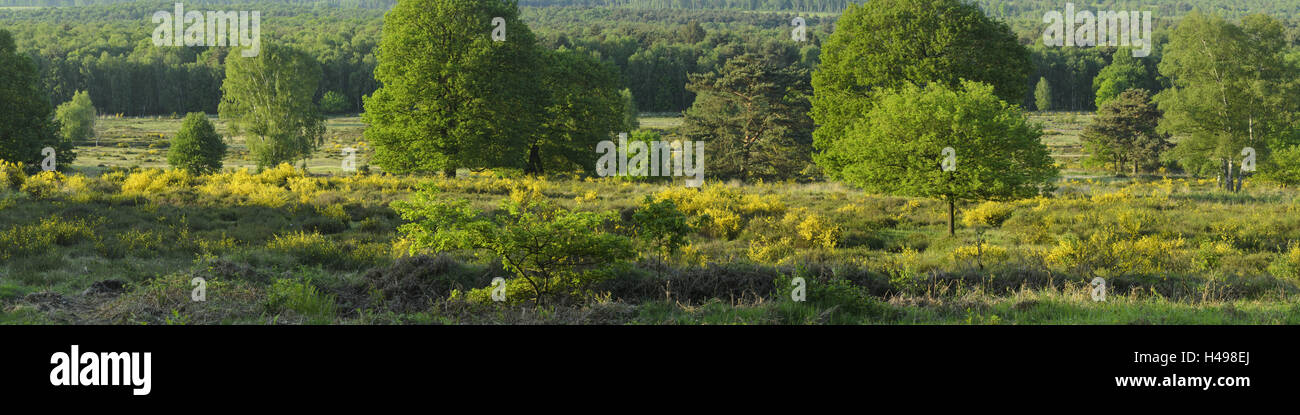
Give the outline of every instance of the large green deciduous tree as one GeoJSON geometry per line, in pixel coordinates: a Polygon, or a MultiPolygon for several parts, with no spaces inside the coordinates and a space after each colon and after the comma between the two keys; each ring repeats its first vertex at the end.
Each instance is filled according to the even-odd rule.
{"type": "Polygon", "coordinates": [[[697,94],[694,104],[685,114],[683,130],[688,139],[707,142],[710,155],[710,174],[719,177],[784,179],[796,176],[810,163],[813,121],[808,117],[810,88],[807,69],[780,67],[764,61],[757,56],[746,54],[729,59],[720,70],[714,73],[692,75],[689,89],[697,94]]]}
{"type": "Polygon", "coordinates": [[[546,96],[541,84],[540,58],[533,34],[520,19],[516,2],[509,0],[401,0],[385,15],[383,36],[378,49],[375,77],[383,85],[365,101],[366,138],[376,147],[373,162],[391,172],[441,172],[453,176],[457,168],[526,167],[529,140],[534,135],[546,96]],[[499,29],[493,22],[496,17],[504,20],[504,41],[494,41],[492,32],[499,29]]]}
{"type": "Polygon", "coordinates": [[[1008,200],[1032,197],[1050,189],[1058,171],[1045,145],[1040,142],[1042,127],[1030,123],[1022,109],[998,98],[990,85],[967,81],[957,90],[935,82],[923,88],[911,85],[875,94],[876,103],[863,120],[856,122],[831,150],[839,152],[844,160],[842,175],[846,181],[870,191],[898,195],[942,199],[949,205],[949,234],[955,232],[953,218],[957,204],[969,201],[1008,200]],[[946,159],[956,163],[950,172],[942,168],[946,159]],[[955,150],[950,160],[943,150],[949,147],[955,150]]]}
{"type": "Polygon", "coordinates": [[[246,58],[233,53],[226,60],[226,77],[222,87],[223,95],[219,107],[220,117],[229,121],[233,133],[244,135],[250,152],[260,169],[307,158],[321,142],[324,132],[324,118],[313,99],[322,75],[320,67],[311,56],[292,48],[278,45],[265,45],[258,56],[246,58]]]}
{"type": "Polygon", "coordinates": [[[1032,66],[1029,53],[1006,24],[989,18],[975,5],[958,0],[875,0],[861,5],[850,5],[838,20],[834,31],[822,47],[821,63],[811,79],[815,94],[812,100],[812,118],[819,126],[814,134],[815,162],[833,177],[839,177],[848,162],[833,143],[843,138],[847,129],[870,110],[872,92],[899,87],[906,83],[924,85],[935,83],[958,88],[962,79],[982,82],[992,85],[996,96],[1008,102],[1022,102],[1029,90],[1028,76],[1032,66]]]}
{"type": "Polygon", "coordinates": [[[1167,134],[1156,131],[1162,114],[1151,101],[1151,94],[1146,89],[1130,89],[1103,104],[1099,109],[1096,116],[1080,136],[1088,153],[1091,162],[1102,164],[1108,163],[1112,164],[1116,173],[1122,173],[1127,166],[1135,176],[1144,168],[1148,168],[1158,164],[1161,153],[1170,147],[1167,134]]]}
{"type": "Polygon", "coordinates": [[[584,50],[562,50],[556,51],[542,51],[543,89],[548,94],[538,134],[530,135],[528,142],[528,158],[525,171],[536,176],[548,172],[591,171],[595,169],[597,156],[596,147],[600,141],[610,139],[628,123],[625,99],[618,87],[618,73],[613,65],[600,61],[584,50]]]}
{"type": "Polygon", "coordinates": [[[1173,86],[1156,95],[1155,100],[1165,115],[1159,127],[1182,138],[1170,154],[1189,172],[1198,175],[1218,175],[1223,188],[1234,191],[1241,189],[1243,149],[1249,147],[1255,150],[1257,164],[1262,171],[1272,165],[1269,159],[1270,149],[1288,147],[1297,143],[1295,133],[1297,80],[1300,76],[1300,70],[1285,58],[1287,47],[1285,28],[1273,18],[1262,15],[1247,16],[1239,26],[1218,17],[1194,12],[1186,16],[1172,32],[1159,67],[1161,74],[1169,78],[1173,86]]]}
{"type": "Polygon", "coordinates": [[[44,157],[42,149],[49,146],[56,150],[59,165],[70,163],[75,156],[71,141],[61,139],[58,125],[53,118],[53,109],[45,94],[36,65],[28,57],[17,53],[11,34],[5,30],[0,30],[0,160],[25,163],[29,168],[35,168],[44,157]]]}

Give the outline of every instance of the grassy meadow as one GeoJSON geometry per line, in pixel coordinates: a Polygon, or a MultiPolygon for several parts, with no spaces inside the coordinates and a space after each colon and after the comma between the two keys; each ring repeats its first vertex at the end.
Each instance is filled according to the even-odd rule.
{"type": "MultiPolygon", "coordinates": [[[[98,142],[79,145],[77,162],[67,173],[26,176],[0,166],[0,323],[91,324],[862,324],[1300,324],[1300,192],[1249,182],[1238,195],[1216,190],[1214,181],[1180,177],[1111,177],[1081,167],[1078,135],[1091,114],[1034,114],[1065,176],[1052,197],[962,206],[957,236],[947,236],[946,205],[934,200],[873,195],[832,182],[747,184],[711,182],[696,191],[680,184],[571,177],[526,178],[510,172],[461,172],[458,178],[391,176],[372,168],[369,173],[343,174],[339,167],[342,147],[357,147],[359,167],[370,153],[359,117],[330,118],[325,142],[303,169],[286,165],[256,173],[241,140],[233,139],[223,172],[199,177],[165,169],[168,140],[179,129],[180,119],[100,117],[97,127],[98,142]],[[613,232],[628,232],[633,212],[647,195],[674,201],[698,225],[683,250],[662,260],[645,254],[628,266],[600,277],[583,301],[534,306],[520,301],[493,303],[484,294],[495,277],[511,278],[499,263],[464,252],[412,253],[397,229],[405,222],[391,205],[429,184],[488,213],[521,189],[539,192],[555,204],[574,209],[619,213],[613,232]],[[1106,301],[1094,301],[1089,282],[1099,277],[1107,281],[1106,301]],[[793,278],[807,280],[807,301],[791,300],[793,278]],[[199,276],[206,282],[206,301],[191,301],[192,281],[199,276]]],[[[642,118],[642,127],[673,130],[680,118],[642,118]]],[[[220,134],[229,135],[225,123],[213,118],[220,134]]]]}

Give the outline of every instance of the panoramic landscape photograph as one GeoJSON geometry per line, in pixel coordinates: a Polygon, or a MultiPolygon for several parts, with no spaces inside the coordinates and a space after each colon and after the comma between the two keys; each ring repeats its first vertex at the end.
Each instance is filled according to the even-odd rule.
{"type": "Polygon", "coordinates": [[[868,0],[0,0],[0,325],[1291,325],[1300,319],[1300,0],[868,0]]]}

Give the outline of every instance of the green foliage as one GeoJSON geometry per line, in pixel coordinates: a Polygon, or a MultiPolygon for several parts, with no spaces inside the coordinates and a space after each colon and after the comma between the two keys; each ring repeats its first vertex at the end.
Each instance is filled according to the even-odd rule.
{"type": "Polygon", "coordinates": [[[541,133],[529,141],[526,171],[537,176],[546,172],[594,171],[597,157],[595,150],[598,142],[610,139],[628,123],[624,100],[628,98],[621,95],[618,89],[618,73],[613,65],[602,62],[585,50],[561,50],[541,52],[544,69],[542,80],[548,98],[541,124],[541,133]]]}
{"type": "Polygon", "coordinates": [[[963,223],[969,227],[999,227],[1015,213],[1015,205],[1004,202],[987,201],[963,212],[963,223]]]}
{"type": "Polygon", "coordinates": [[[1272,181],[1290,186],[1300,186],[1300,144],[1276,150],[1273,154],[1271,166],[1262,172],[1262,176],[1272,181]]]}
{"type": "Polygon", "coordinates": [[[1147,68],[1133,56],[1130,48],[1120,48],[1114,53],[1112,62],[1098,73],[1093,83],[1096,108],[1101,109],[1109,101],[1119,96],[1130,89],[1156,90],[1159,86],[1148,72],[1147,68]]]}
{"type": "Polygon", "coordinates": [[[342,94],[336,91],[331,90],[324,93],[321,99],[320,104],[321,110],[327,114],[338,114],[346,112],[349,108],[349,107],[346,97],[342,94]]]}
{"type": "Polygon", "coordinates": [[[324,132],[324,119],[313,99],[322,75],[319,64],[308,54],[288,47],[271,44],[264,45],[258,56],[246,58],[234,53],[226,59],[226,77],[222,86],[223,95],[219,108],[221,118],[231,120],[230,126],[234,134],[244,134],[251,155],[260,169],[308,157],[322,141],[324,132]]]}
{"type": "Polygon", "coordinates": [[[1182,136],[1171,155],[1191,174],[1223,177],[1228,190],[1239,190],[1241,177],[1239,160],[1243,147],[1254,147],[1260,166],[1266,165],[1270,150],[1296,144],[1293,125],[1299,104],[1295,99],[1300,68],[1286,58],[1286,31],[1279,21],[1264,15],[1249,16],[1239,26],[1220,17],[1193,12],[1185,17],[1172,32],[1159,67],[1160,73],[1170,79],[1172,87],[1161,92],[1154,98],[1165,115],[1160,124],[1162,130],[1182,136]]]}
{"type": "Polygon", "coordinates": [[[333,267],[341,266],[346,259],[345,254],[339,246],[327,237],[317,233],[294,232],[277,236],[265,245],[268,250],[286,253],[298,259],[302,264],[319,265],[325,265],[333,267]]]}
{"type": "Polygon", "coordinates": [[[1040,142],[1041,127],[1030,123],[1021,109],[998,99],[990,86],[966,81],[960,91],[932,83],[925,89],[909,85],[897,91],[878,93],[874,108],[830,149],[844,162],[842,175],[846,181],[872,192],[943,199],[951,206],[964,201],[1007,200],[1031,197],[1050,189],[1058,172],[1045,145],[1040,142]],[[950,173],[940,169],[945,146],[955,149],[956,169],[950,173]]]}
{"type": "Polygon", "coordinates": [[[661,262],[667,256],[676,253],[686,242],[686,238],[693,230],[689,224],[687,215],[678,209],[675,203],[668,199],[655,201],[654,197],[647,195],[639,208],[632,214],[632,220],[637,226],[637,236],[654,248],[659,255],[661,262]]]}
{"type": "Polygon", "coordinates": [[[278,313],[285,310],[291,310],[301,315],[309,317],[314,324],[327,324],[333,322],[338,307],[335,295],[323,293],[308,280],[288,279],[276,279],[268,288],[264,305],[267,311],[273,313],[278,313]]]}
{"type": "Polygon", "coordinates": [[[605,223],[613,219],[612,212],[602,213],[576,211],[552,206],[534,189],[516,189],[491,219],[480,219],[478,212],[468,207],[467,201],[438,198],[434,189],[425,188],[411,202],[395,204],[395,209],[411,222],[398,230],[410,243],[413,252],[430,249],[441,251],[450,248],[468,249],[501,261],[504,268],[532,288],[535,305],[540,306],[550,297],[557,294],[584,294],[599,275],[595,270],[623,262],[636,256],[631,243],[626,237],[605,230],[605,223]],[[450,218],[434,218],[426,215],[447,212],[450,218]]]}
{"type": "Polygon", "coordinates": [[[37,66],[26,56],[17,52],[13,38],[9,31],[0,29],[0,104],[0,148],[0,161],[21,162],[30,168],[38,167],[44,157],[41,153],[42,148],[49,146],[56,150],[60,166],[71,163],[75,156],[71,142],[60,137],[58,124],[53,120],[53,112],[41,83],[37,66]]]}
{"type": "Polygon", "coordinates": [[[0,259],[6,259],[31,255],[36,255],[48,251],[56,246],[71,246],[94,237],[94,225],[82,220],[70,221],[61,219],[57,217],[48,217],[35,224],[15,226],[7,230],[0,232],[0,259]]]}
{"type": "Polygon", "coordinates": [[[15,190],[20,190],[27,177],[24,171],[23,162],[13,163],[0,159],[0,190],[8,189],[15,190]]]}
{"type": "Polygon", "coordinates": [[[401,0],[385,15],[383,36],[376,54],[377,62],[375,77],[383,86],[365,100],[366,139],[376,146],[372,162],[391,172],[435,172],[454,173],[456,168],[523,167],[526,161],[527,141],[535,132],[545,95],[541,87],[540,59],[533,34],[519,18],[519,12],[514,2],[463,0],[401,0]],[[498,17],[505,19],[505,41],[496,43],[492,38],[492,20],[498,17]]]}
{"type": "Polygon", "coordinates": [[[853,154],[845,154],[838,142],[847,138],[851,130],[873,106],[873,95],[883,90],[902,87],[906,84],[930,85],[937,84],[957,88],[965,79],[990,84],[996,97],[1009,102],[1021,102],[1027,93],[1029,72],[1032,68],[1029,53],[1019,42],[1006,24],[988,18],[978,7],[959,0],[879,0],[847,8],[836,23],[836,30],[823,45],[820,65],[812,77],[813,95],[811,116],[818,126],[814,134],[814,144],[819,153],[813,155],[815,162],[833,177],[842,178],[850,174],[844,171],[854,163],[853,154]]]}
{"type": "Polygon", "coordinates": [[[87,140],[95,135],[94,129],[96,118],[96,111],[87,92],[83,91],[78,91],[71,100],[59,105],[56,110],[56,120],[61,124],[61,134],[64,140],[76,142],[87,140]]]}
{"type": "Polygon", "coordinates": [[[204,113],[188,113],[177,133],[171,140],[166,162],[174,168],[182,169],[196,175],[221,170],[226,152],[228,147],[204,113]]]}
{"type": "Polygon", "coordinates": [[[625,88],[620,91],[620,96],[623,102],[624,114],[624,119],[622,131],[633,131],[640,128],[639,115],[634,98],[630,90],[630,89],[625,88]]]}
{"type": "Polygon", "coordinates": [[[1130,89],[1102,105],[1092,123],[1088,125],[1080,137],[1092,163],[1113,163],[1113,172],[1122,173],[1129,166],[1134,174],[1158,165],[1161,153],[1171,146],[1168,134],[1157,133],[1157,127],[1162,115],[1150,99],[1150,93],[1142,89],[1130,89]]]}
{"type": "Polygon", "coordinates": [[[686,112],[682,132],[688,139],[707,143],[710,157],[709,174],[714,177],[747,179],[756,178],[788,178],[798,175],[811,161],[813,123],[807,114],[810,108],[809,99],[812,93],[807,70],[774,65],[755,55],[748,54],[731,58],[717,73],[693,74],[688,88],[697,94],[694,105],[686,112]]]}
{"type": "Polygon", "coordinates": [[[1052,91],[1050,83],[1046,78],[1040,78],[1035,88],[1034,94],[1036,107],[1038,111],[1049,111],[1053,109],[1052,103],[1053,99],[1052,91]]]}

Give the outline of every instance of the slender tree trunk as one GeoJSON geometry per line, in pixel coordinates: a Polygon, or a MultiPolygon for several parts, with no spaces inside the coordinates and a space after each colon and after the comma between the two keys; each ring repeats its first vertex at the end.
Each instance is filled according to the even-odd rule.
{"type": "Polygon", "coordinates": [[[948,228],[950,237],[955,235],[955,225],[954,221],[955,213],[955,198],[948,198],[949,205],[948,228]]]}
{"type": "Polygon", "coordinates": [[[1230,192],[1235,192],[1234,175],[1234,163],[1230,158],[1227,162],[1227,187],[1230,192]]]}
{"type": "Polygon", "coordinates": [[[1226,160],[1221,160],[1221,164],[1217,182],[1219,189],[1226,189],[1225,179],[1227,176],[1228,169],[1226,160]]]}

